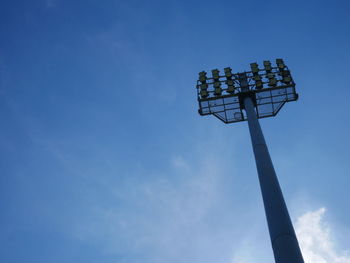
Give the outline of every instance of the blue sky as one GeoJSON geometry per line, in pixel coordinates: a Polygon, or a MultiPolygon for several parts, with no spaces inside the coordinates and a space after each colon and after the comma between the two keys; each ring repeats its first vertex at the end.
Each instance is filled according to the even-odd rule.
{"type": "Polygon", "coordinates": [[[275,118],[260,120],[307,263],[350,263],[349,237],[350,233],[348,199],[350,157],[348,102],[349,94],[348,74],[350,23],[348,1],[183,1],[41,0],[29,1],[13,0],[0,3],[0,178],[0,262],[89,262],[123,263],[194,262],[267,263],[273,260],[248,130],[247,123],[225,125],[212,116],[202,117],[198,116],[195,85],[199,71],[230,66],[235,72],[249,69],[249,63],[282,57],[291,70],[300,96],[299,101],[287,104],[275,118]]]}

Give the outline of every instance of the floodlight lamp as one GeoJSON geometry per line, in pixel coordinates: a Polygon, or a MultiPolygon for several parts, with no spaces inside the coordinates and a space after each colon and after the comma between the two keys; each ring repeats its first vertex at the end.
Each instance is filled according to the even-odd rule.
{"type": "Polygon", "coordinates": [[[229,67],[225,68],[224,69],[225,75],[227,78],[231,78],[232,76],[232,69],[229,67]]]}
{"type": "Polygon", "coordinates": [[[214,92],[215,96],[220,96],[222,93],[222,88],[220,87],[215,87],[214,92]]]}
{"type": "Polygon", "coordinates": [[[268,79],[271,79],[275,77],[276,76],[272,73],[269,73],[266,75],[268,79]]]}
{"type": "Polygon", "coordinates": [[[213,71],[212,69],[212,75],[214,79],[219,79],[220,75],[219,77],[219,70],[218,69],[214,69],[213,71]]]}
{"type": "Polygon", "coordinates": [[[255,84],[257,89],[262,89],[263,87],[263,82],[261,81],[256,81],[256,83],[255,84]]]}
{"type": "Polygon", "coordinates": [[[207,90],[201,90],[200,93],[201,98],[207,98],[208,96],[209,95],[207,90]]]}
{"type": "Polygon", "coordinates": [[[214,88],[217,88],[221,86],[221,83],[219,81],[215,81],[217,82],[214,82],[214,88]]]}
{"type": "Polygon", "coordinates": [[[269,81],[268,85],[271,86],[276,86],[277,85],[277,81],[276,78],[272,77],[274,78],[270,78],[269,81]]]}
{"type": "Polygon", "coordinates": [[[220,96],[222,92],[221,83],[219,81],[215,81],[214,84],[214,93],[216,96],[220,96]]]}
{"type": "Polygon", "coordinates": [[[233,94],[235,89],[234,82],[232,79],[230,79],[226,81],[226,83],[228,87],[226,90],[228,93],[233,94]]]}
{"type": "Polygon", "coordinates": [[[254,81],[260,81],[261,80],[261,76],[259,75],[254,75],[253,77],[254,81]]]}
{"type": "Polygon", "coordinates": [[[258,73],[259,71],[258,64],[256,63],[250,63],[251,69],[253,73],[258,73]]]}
{"type": "Polygon", "coordinates": [[[203,71],[199,73],[199,81],[203,83],[205,83],[207,79],[206,74],[208,74],[204,71],[203,71]]]}
{"type": "Polygon", "coordinates": [[[276,63],[280,71],[281,70],[282,70],[286,67],[284,63],[283,59],[276,59],[276,63]]]}
{"type": "Polygon", "coordinates": [[[283,70],[281,73],[282,76],[290,76],[290,71],[288,70],[283,70]]]}
{"type": "Polygon", "coordinates": [[[264,61],[263,63],[266,71],[271,71],[272,67],[271,69],[271,62],[269,61],[264,61]]]}
{"type": "Polygon", "coordinates": [[[207,90],[208,88],[208,84],[201,84],[200,86],[201,90],[207,90]]]}
{"type": "Polygon", "coordinates": [[[292,80],[290,76],[284,76],[282,80],[283,83],[287,84],[291,82],[292,80]]]}
{"type": "Polygon", "coordinates": [[[228,93],[233,94],[235,90],[235,87],[231,85],[230,84],[226,90],[228,93]]]}
{"type": "Polygon", "coordinates": [[[226,81],[226,84],[229,86],[234,86],[234,80],[230,79],[226,81]]]}

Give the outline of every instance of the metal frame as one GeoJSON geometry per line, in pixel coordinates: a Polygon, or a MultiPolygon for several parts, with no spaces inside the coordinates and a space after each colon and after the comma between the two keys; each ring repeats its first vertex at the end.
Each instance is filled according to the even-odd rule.
{"type": "MultiPolygon", "coordinates": [[[[271,71],[269,73],[264,69],[260,69],[258,74],[262,79],[263,88],[257,88],[255,80],[253,79],[256,74],[251,71],[232,74],[232,79],[234,83],[234,93],[227,91],[228,87],[226,84],[227,78],[223,75],[219,76],[219,81],[222,86],[223,83],[226,87],[222,89],[222,94],[218,96],[214,94],[214,78],[207,78],[208,92],[208,97],[204,98],[200,96],[201,87],[201,83],[198,79],[196,87],[197,89],[197,97],[199,105],[199,114],[203,116],[212,114],[225,123],[233,123],[247,120],[247,116],[243,110],[242,100],[245,96],[249,96],[253,99],[258,119],[275,116],[280,110],[286,102],[298,100],[298,95],[295,90],[295,84],[292,78],[290,83],[286,84],[282,82],[282,75],[281,70],[277,67],[271,67],[271,71]],[[267,79],[268,74],[273,74],[276,78],[277,82],[277,86],[269,86],[267,79]],[[248,84],[244,91],[239,82],[240,73],[246,76],[248,84]]],[[[290,72],[287,66],[282,70],[290,72]]]]}

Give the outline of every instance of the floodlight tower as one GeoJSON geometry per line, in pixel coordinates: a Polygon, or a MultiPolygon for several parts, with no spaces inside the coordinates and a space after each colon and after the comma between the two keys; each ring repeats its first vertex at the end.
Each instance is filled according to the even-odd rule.
{"type": "Polygon", "coordinates": [[[261,128],[258,119],[268,117],[275,116],[286,102],[295,101],[299,98],[295,90],[295,85],[288,68],[284,63],[282,59],[276,59],[277,66],[272,66],[270,61],[263,61],[264,68],[259,68],[258,63],[250,63],[251,70],[246,72],[238,73],[233,73],[230,67],[224,69],[224,75],[220,75],[220,71],[216,69],[212,70],[212,77],[207,77],[207,73],[203,71],[199,73],[199,79],[196,84],[199,106],[199,114],[203,116],[212,114],[226,124],[238,122],[247,120],[249,128],[265,211],[274,257],[276,263],[304,263],[303,259],[295,233],[283,196],[273,165],[261,128]]]}

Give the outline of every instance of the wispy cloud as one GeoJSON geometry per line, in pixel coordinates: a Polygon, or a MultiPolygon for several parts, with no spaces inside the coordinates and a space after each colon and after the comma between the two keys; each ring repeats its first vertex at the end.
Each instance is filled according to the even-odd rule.
{"type": "Polygon", "coordinates": [[[74,236],[85,242],[97,242],[102,246],[106,253],[119,254],[142,254],[143,262],[182,262],[186,261],[195,262],[213,262],[217,258],[221,262],[227,262],[231,253],[233,230],[221,227],[223,208],[222,195],[220,191],[224,183],[220,161],[210,156],[210,161],[206,158],[195,165],[195,170],[182,155],[176,155],[168,160],[173,174],[152,175],[144,174],[150,178],[146,180],[140,179],[136,182],[131,179],[121,185],[109,188],[109,192],[114,200],[114,205],[100,205],[100,200],[96,203],[85,220],[74,226],[74,236]]]}

